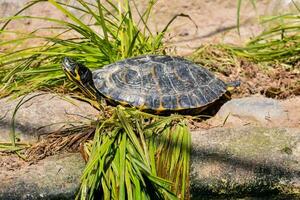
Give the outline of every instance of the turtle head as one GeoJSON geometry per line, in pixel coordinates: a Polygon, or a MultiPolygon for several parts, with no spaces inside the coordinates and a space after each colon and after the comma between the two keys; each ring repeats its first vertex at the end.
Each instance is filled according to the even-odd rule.
{"type": "Polygon", "coordinates": [[[74,81],[78,84],[76,85],[80,84],[84,85],[88,82],[93,82],[92,77],[92,73],[87,67],[80,63],[75,62],[73,59],[67,57],[63,59],[62,66],[63,69],[68,78],[72,81],[74,81]]]}
{"type": "Polygon", "coordinates": [[[98,95],[96,94],[98,93],[94,85],[93,79],[92,77],[92,73],[87,67],[80,63],[78,63],[72,59],[67,57],[65,57],[62,62],[62,67],[67,77],[72,81],[84,92],[89,96],[95,98],[93,99],[97,99],[98,95]]]}

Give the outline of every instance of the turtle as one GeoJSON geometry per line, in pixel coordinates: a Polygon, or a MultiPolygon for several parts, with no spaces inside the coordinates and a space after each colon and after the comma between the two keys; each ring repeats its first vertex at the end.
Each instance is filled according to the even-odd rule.
{"type": "Polygon", "coordinates": [[[73,59],[65,57],[62,62],[62,67],[67,77],[72,81],[86,94],[100,102],[106,102],[113,105],[120,104],[124,106],[132,106],[143,111],[157,114],[168,113],[200,113],[209,106],[226,94],[229,88],[236,87],[240,84],[239,81],[235,81],[227,83],[218,78],[211,72],[207,69],[186,59],[179,57],[164,55],[145,55],[126,59],[107,65],[93,71],[93,72],[81,63],[77,62],[73,59]]]}

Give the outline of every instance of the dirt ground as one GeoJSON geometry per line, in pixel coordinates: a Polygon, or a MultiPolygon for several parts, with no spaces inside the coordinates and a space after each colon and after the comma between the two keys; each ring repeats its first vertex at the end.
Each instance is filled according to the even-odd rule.
{"type": "Polygon", "coordinates": [[[168,41],[168,45],[176,47],[176,54],[185,56],[191,54],[201,45],[209,43],[219,43],[242,44],[249,39],[248,38],[258,34],[263,29],[257,25],[257,17],[259,13],[264,13],[268,8],[268,3],[260,0],[256,10],[245,1],[241,11],[241,35],[238,35],[237,28],[237,1],[207,0],[179,0],[175,1],[165,0],[159,0],[154,8],[153,17],[153,21],[150,22],[151,26],[157,30],[161,30],[175,14],[187,14],[191,18],[178,17],[170,27],[169,34],[170,41],[168,41]]]}
{"type": "MultiPolygon", "coordinates": [[[[250,37],[259,33],[262,29],[257,24],[257,16],[267,11],[269,6],[266,0],[258,2],[256,11],[248,1],[244,1],[241,12],[241,36],[237,34],[236,24],[237,8],[237,1],[209,0],[158,0],[154,7],[149,23],[149,27],[154,31],[162,30],[166,25],[175,15],[182,14],[188,15],[190,19],[186,17],[178,17],[170,27],[168,33],[168,45],[176,48],[176,55],[187,55],[192,53],[198,47],[205,43],[229,43],[240,44],[244,42],[250,37]]],[[[61,19],[67,19],[64,15],[48,3],[39,3],[39,4],[24,12],[24,15],[43,16],[51,17],[61,19]]],[[[29,0],[0,0],[0,17],[8,17],[15,13],[23,7],[29,0]]],[[[45,22],[38,20],[27,20],[17,20],[9,26],[9,29],[24,31],[31,31],[39,28],[48,26],[45,22]]],[[[146,6],[146,1],[136,0],[138,10],[144,10],[146,6]]],[[[71,4],[75,4],[76,0],[70,0],[71,4]]],[[[51,34],[48,31],[44,34],[51,34]]]]}

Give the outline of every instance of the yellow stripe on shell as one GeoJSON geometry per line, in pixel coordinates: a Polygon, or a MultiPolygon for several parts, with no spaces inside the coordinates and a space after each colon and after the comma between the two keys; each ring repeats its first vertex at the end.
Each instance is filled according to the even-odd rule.
{"type": "Polygon", "coordinates": [[[161,105],[156,109],[154,109],[158,112],[165,111],[167,109],[161,105]]]}

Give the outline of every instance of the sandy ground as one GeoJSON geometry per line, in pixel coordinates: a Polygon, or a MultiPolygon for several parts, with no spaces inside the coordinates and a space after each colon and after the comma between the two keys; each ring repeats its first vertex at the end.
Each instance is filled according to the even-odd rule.
{"type": "MultiPolygon", "coordinates": [[[[244,1],[241,12],[241,36],[237,34],[236,24],[237,8],[237,1],[229,0],[158,0],[154,7],[149,23],[149,27],[154,31],[162,30],[166,25],[175,15],[182,14],[187,14],[190,18],[184,17],[178,17],[170,27],[167,36],[169,46],[176,47],[176,54],[183,55],[187,55],[191,53],[197,48],[204,43],[227,43],[240,44],[246,41],[250,37],[258,34],[262,29],[257,24],[257,15],[265,13],[268,9],[269,5],[267,0],[261,0],[257,2],[257,7],[256,11],[248,1],[244,1]]],[[[24,12],[24,15],[44,16],[62,19],[66,19],[66,16],[61,13],[47,2],[39,4],[24,12]]],[[[5,17],[10,16],[26,5],[27,0],[0,0],[0,17],[5,17]]],[[[36,20],[27,20],[17,20],[9,26],[9,29],[24,31],[31,31],[39,28],[49,26],[44,21],[36,20]]],[[[137,8],[142,11],[146,6],[146,1],[136,0],[137,8]]],[[[47,30],[44,34],[53,34],[47,30]]],[[[69,1],[74,4],[74,0],[69,1]]]]}
{"type": "Polygon", "coordinates": [[[257,24],[257,15],[264,13],[268,6],[267,2],[259,1],[258,8],[256,11],[246,0],[241,12],[241,35],[238,35],[237,28],[237,1],[207,0],[179,0],[175,1],[163,0],[159,0],[154,10],[153,20],[150,27],[154,27],[158,30],[161,30],[173,16],[182,13],[188,15],[191,19],[182,17],[177,19],[170,27],[168,36],[172,38],[169,44],[177,48],[177,53],[181,55],[186,55],[192,53],[197,48],[204,43],[223,43],[240,44],[246,41],[250,37],[257,35],[262,29],[257,24]]]}

